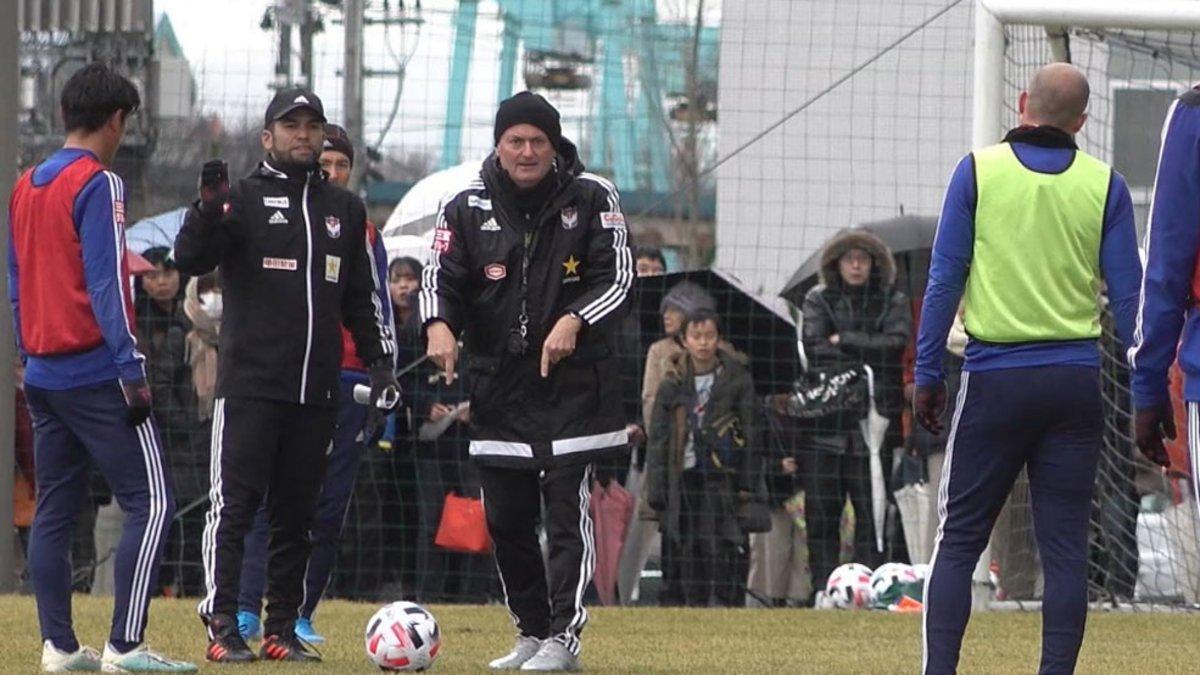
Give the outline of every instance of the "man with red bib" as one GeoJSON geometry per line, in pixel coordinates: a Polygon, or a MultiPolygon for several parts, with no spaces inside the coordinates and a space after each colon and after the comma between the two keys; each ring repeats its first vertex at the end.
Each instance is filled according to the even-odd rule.
{"type": "Polygon", "coordinates": [[[123,180],[108,169],[121,142],[128,117],[141,103],[133,83],[101,64],[89,64],[73,75],[62,90],[61,110],[67,133],[65,146],[19,178],[10,203],[9,287],[19,348],[25,364],[25,394],[34,423],[37,502],[28,553],[43,641],[42,670],[48,673],[87,670],[193,672],[195,665],[169,660],[147,649],[143,642],[150,596],[155,592],[161,554],[173,513],[171,483],[151,410],[151,393],[134,334],[130,276],[125,256],[125,198],[123,180]],[[77,640],[71,622],[71,535],[86,494],[94,461],[126,516],[115,556],[115,606],[110,636],[102,655],[77,640]]]}

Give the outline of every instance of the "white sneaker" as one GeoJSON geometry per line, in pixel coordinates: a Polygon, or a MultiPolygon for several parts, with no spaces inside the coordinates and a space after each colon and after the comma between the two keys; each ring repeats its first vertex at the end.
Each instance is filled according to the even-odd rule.
{"type": "Polygon", "coordinates": [[[507,655],[490,662],[489,667],[494,670],[518,670],[525,663],[538,653],[542,645],[542,641],[536,638],[522,635],[518,637],[512,651],[507,655]]]}
{"type": "Polygon", "coordinates": [[[541,647],[536,654],[521,666],[521,671],[547,671],[554,672],[577,671],[581,669],[580,660],[560,641],[554,638],[543,641],[541,647]]]}
{"type": "Polygon", "coordinates": [[[50,640],[45,640],[43,647],[41,666],[43,672],[70,672],[101,671],[101,656],[96,650],[82,645],[73,653],[63,652],[54,647],[50,640]]]}
{"type": "Polygon", "coordinates": [[[136,648],[124,654],[116,652],[110,644],[106,644],[102,660],[102,672],[128,673],[157,672],[191,673],[198,670],[194,664],[182,661],[176,661],[151,651],[144,643],[136,648]]]}

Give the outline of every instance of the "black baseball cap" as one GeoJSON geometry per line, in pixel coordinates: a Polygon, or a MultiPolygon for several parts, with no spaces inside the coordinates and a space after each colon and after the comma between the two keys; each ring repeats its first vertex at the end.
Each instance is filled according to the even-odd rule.
{"type": "Polygon", "coordinates": [[[301,88],[289,88],[278,91],[268,106],[265,117],[264,128],[295,110],[305,108],[313,111],[321,122],[326,122],[323,105],[319,97],[312,91],[301,88]]]}

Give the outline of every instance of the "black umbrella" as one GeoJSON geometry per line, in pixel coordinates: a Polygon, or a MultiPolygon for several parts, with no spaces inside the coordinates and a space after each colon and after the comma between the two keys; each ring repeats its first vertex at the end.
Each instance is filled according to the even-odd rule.
{"type": "MultiPolygon", "coordinates": [[[[885,220],[856,225],[850,230],[866,230],[878,236],[891,250],[896,257],[898,274],[897,285],[912,297],[923,294],[928,264],[927,253],[932,247],[937,225],[937,217],[907,215],[885,220]],[[920,260],[911,259],[910,253],[915,253],[920,260]]],[[[799,307],[807,291],[817,283],[823,246],[806,260],[787,283],[779,295],[799,307]]]]}
{"type": "Polygon", "coordinates": [[[801,371],[795,323],[789,316],[770,306],[769,302],[748,288],[731,273],[711,269],[668,274],[664,276],[640,278],[636,280],[633,311],[638,315],[643,353],[654,342],[663,337],[662,320],[659,312],[662,299],[668,290],[685,280],[705,289],[714,300],[716,312],[721,316],[723,337],[748,356],[757,394],[766,394],[789,390],[801,371]]]}

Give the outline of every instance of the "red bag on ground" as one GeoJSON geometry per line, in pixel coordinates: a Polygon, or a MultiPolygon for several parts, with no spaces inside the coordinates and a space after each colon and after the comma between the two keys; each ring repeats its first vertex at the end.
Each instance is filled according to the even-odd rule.
{"type": "Polygon", "coordinates": [[[434,542],[438,547],[451,551],[462,553],[483,554],[491,552],[492,544],[487,528],[482,500],[468,497],[462,497],[452,492],[447,493],[439,525],[434,542]]]}

